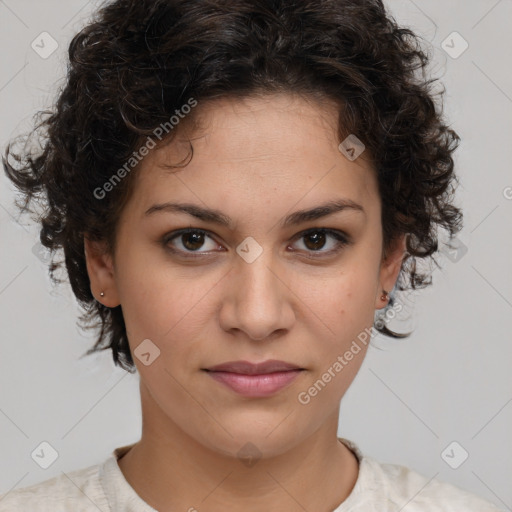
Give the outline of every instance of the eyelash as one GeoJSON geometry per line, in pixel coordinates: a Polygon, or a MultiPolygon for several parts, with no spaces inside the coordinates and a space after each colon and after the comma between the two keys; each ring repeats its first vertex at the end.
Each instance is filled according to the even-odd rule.
{"type": "MultiPolygon", "coordinates": [[[[346,246],[351,244],[349,237],[340,231],[327,228],[311,228],[298,234],[293,240],[299,240],[313,233],[319,233],[331,235],[336,241],[336,247],[328,251],[306,251],[310,253],[308,258],[313,259],[327,257],[339,252],[346,246]]],[[[162,244],[166,250],[182,255],[186,258],[199,258],[204,256],[209,253],[202,253],[195,251],[185,251],[174,249],[169,246],[170,242],[184,234],[197,233],[206,235],[213,240],[208,231],[197,228],[186,228],[166,234],[162,239],[162,244]]]]}

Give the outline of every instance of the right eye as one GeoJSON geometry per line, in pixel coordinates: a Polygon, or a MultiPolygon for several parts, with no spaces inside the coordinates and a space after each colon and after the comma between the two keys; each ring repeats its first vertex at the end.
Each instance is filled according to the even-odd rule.
{"type": "Polygon", "coordinates": [[[204,251],[198,251],[205,243],[205,241],[208,237],[211,241],[209,250],[213,250],[220,246],[209,236],[207,231],[195,228],[188,228],[169,233],[164,236],[161,243],[172,252],[176,253],[180,253],[188,257],[188,255],[192,255],[192,257],[197,257],[192,253],[204,254],[204,251]],[[175,240],[180,243],[173,244],[175,240]]]}

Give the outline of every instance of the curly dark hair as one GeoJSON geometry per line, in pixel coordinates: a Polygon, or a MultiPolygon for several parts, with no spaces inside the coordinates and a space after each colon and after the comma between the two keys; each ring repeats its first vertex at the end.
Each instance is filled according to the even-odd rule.
{"type": "MultiPolygon", "coordinates": [[[[394,306],[394,291],[421,288],[432,283],[417,267],[417,260],[429,258],[435,262],[434,254],[438,249],[438,225],[449,231],[450,239],[462,228],[462,211],[453,205],[455,175],[452,154],[461,138],[443,120],[442,103],[434,101],[446,91],[435,93],[431,85],[439,79],[428,77],[426,70],[431,57],[420,43],[420,37],[408,28],[400,27],[380,0],[118,0],[105,3],[69,44],[69,62],[65,84],[58,93],[54,108],[36,113],[33,131],[8,143],[2,161],[6,173],[25,199],[15,203],[22,212],[38,213],[28,207],[32,199],[40,199],[45,211],[36,218],[41,225],[40,242],[53,253],[62,247],[65,260],[49,264],[50,277],[56,283],[55,271],[65,263],[71,287],[83,311],[80,318],[81,327],[98,329],[96,344],[86,354],[111,348],[115,364],[130,372],[135,371],[121,306],[109,308],[93,299],[84,252],[84,237],[105,241],[110,251],[115,249],[116,222],[133,189],[136,167],[101,200],[97,192],[152,134],[193,97],[197,102],[224,97],[242,98],[259,93],[295,93],[309,97],[334,100],[338,106],[340,141],[352,133],[362,140],[374,160],[382,203],[383,256],[400,235],[406,235],[406,253],[387,309],[394,306]],[[38,136],[39,148],[28,148],[31,137],[38,136]],[[14,145],[20,140],[26,143],[17,152],[14,145]]],[[[382,324],[376,330],[387,336],[398,338],[411,335],[395,333],[382,324]]],[[[168,130],[162,142],[170,141],[177,130],[168,130]]]]}

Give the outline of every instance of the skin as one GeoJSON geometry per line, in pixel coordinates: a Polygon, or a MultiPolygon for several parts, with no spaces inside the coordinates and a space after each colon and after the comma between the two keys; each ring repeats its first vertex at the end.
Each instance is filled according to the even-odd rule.
{"type": "Polygon", "coordinates": [[[149,339],[160,349],[160,356],[147,366],[134,356],[139,374],[143,421],[141,440],[118,462],[126,479],[144,500],[158,510],[209,511],[331,511],[347,498],[358,477],[358,464],[354,454],[337,439],[340,401],[363,363],[366,346],[307,404],[299,403],[298,394],[309,389],[365,329],[373,326],[374,312],[386,305],[381,293],[394,287],[405,252],[403,236],[384,260],[382,256],[381,204],[375,172],[365,152],[352,162],[338,150],[336,106],[286,94],[277,94],[236,100],[227,98],[198,104],[196,124],[184,122],[178,136],[167,146],[153,150],[140,162],[135,189],[120,218],[114,256],[105,252],[104,245],[84,240],[92,293],[110,308],[122,304],[132,354],[142,340],[149,339]],[[233,360],[263,361],[269,359],[285,360],[306,369],[292,383],[272,396],[260,398],[243,397],[210,377],[201,369],[233,360]],[[323,218],[283,228],[278,223],[290,213],[344,197],[364,206],[364,213],[347,209],[323,218]],[[152,205],[169,201],[185,202],[219,210],[233,221],[232,229],[195,218],[184,213],[166,212],[143,215],[152,205]],[[336,246],[336,239],[327,234],[323,243],[300,233],[309,228],[329,228],[347,233],[353,241],[332,255],[324,255],[336,246]],[[248,237],[253,237],[262,249],[261,255],[249,264],[235,250],[248,237]],[[202,242],[182,235],[164,245],[163,236],[189,226],[209,232],[202,242]],[[178,162],[185,156],[190,138],[195,154],[187,167],[170,171],[158,166],[164,162],[178,162]],[[249,467],[236,455],[248,441],[258,448],[259,459],[249,467]],[[170,246],[186,255],[172,254],[170,246]],[[185,256],[202,253],[196,260],[185,256]]]}

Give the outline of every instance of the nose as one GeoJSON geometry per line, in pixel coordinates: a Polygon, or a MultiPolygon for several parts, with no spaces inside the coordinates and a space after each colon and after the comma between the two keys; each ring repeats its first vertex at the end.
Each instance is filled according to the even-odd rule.
{"type": "Polygon", "coordinates": [[[228,277],[229,283],[225,290],[220,315],[221,326],[224,330],[234,332],[241,331],[252,340],[260,341],[269,338],[276,332],[290,330],[295,318],[293,303],[295,299],[283,267],[276,264],[272,260],[271,250],[266,250],[254,261],[250,263],[241,258],[236,261],[228,277]]]}

